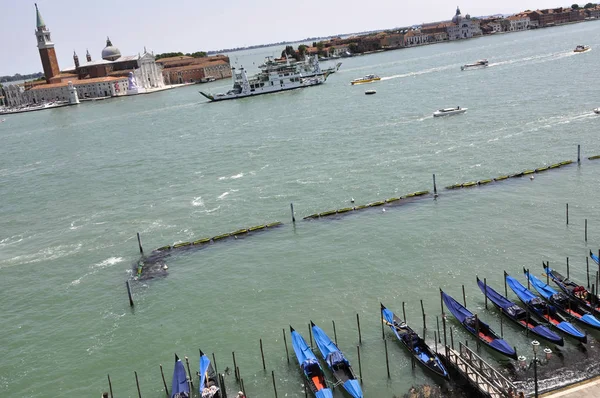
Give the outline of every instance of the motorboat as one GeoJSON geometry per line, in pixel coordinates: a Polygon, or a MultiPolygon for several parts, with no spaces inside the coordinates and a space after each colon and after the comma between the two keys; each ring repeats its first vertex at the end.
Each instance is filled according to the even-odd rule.
{"type": "Polygon", "coordinates": [[[466,64],[462,66],[461,65],[461,70],[465,71],[464,70],[472,68],[486,67],[490,64],[489,63],[487,59],[484,59],[477,61],[474,63],[470,64],[466,64]]]}
{"type": "Polygon", "coordinates": [[[440,109],[434,112],[433,115],[435,117],[445,116],[452,115],[461,114],[466,112],[468,108],[462,108],[459,106],[455,108],[448,108],[440,109]]]}
{"type": "Polygon", "coordinates": [[[595,108],[593,111],[595,112],[593,113],[600,114],[600,108],[595,108]]]}
{"type": "Polygon", "coordinates": [[[378,76],[373,74],[371,74],[363,77],[352,80],[351,83],[352,85],[359,84],[368,83],[381,80],[382,79],[378,76]]]}
{"type": "Polygon", "coordinates": [[[365,93],[367,95],[371,95],[376,94],[376,90],[366,90],[365,93]]]}
{"type": "Polygon", "coordinates": [[[589,51],[591,49],[590,46],[578,45],[574,50],[575,53],[580,53],[589,51]]]}

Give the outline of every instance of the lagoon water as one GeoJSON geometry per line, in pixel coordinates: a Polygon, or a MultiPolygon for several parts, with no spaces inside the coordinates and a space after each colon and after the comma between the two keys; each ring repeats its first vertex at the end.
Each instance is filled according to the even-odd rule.
{"type": "MultiPolygon", "coordinates": [[[[393,340],[389,343],[391,380],[387,381],[379,315],[379,302],[399,313],[405,300],[408,323],[421,330],[420,298],[424,301],[431,343],[439,302],[438,287],[459,298],[464,282],[468,306],[499,330],[498,312],[484,309],[483,298],[475,283],[476,273],[502,292],[502,270],[520,277],[523,265],[540,275],[542,259],[564,272],[566,256],[570,259],[572,277],[584,282],[587,250],[600,248],[600,210],[598,203],[600,163],[586,158],[600,153],[598,135],[600,118],[591,111],[600,104],[595,75],[600,61],[600,22],[580,24],[382,53],[343,60],[342,68],[320,87],[208,105],[197,90],[225,91],[229,80],[130,98],[121,98],[48,111],[8,116],[0,129],[0,397],[97,396],[108,387],[106,376],[109,372],[116,397],[137,397],[134,370],[138,373],[143,397],[163,397],[159,364],[163,364],[170,389],[174,353],[190,357],[192,372],[197,368],[198,348],[216,355],[219,371],[232,366],[231,354],[234,350],[249,397],[272,397],[270,370],[274,370],[280,396],[303,397],[302,379],[296,363],[287,364],[281,331],[291,325],[307,337],[310,319],[332,334],[331,320],[335,320],[339,344],[358,371],[356,313],[360,314],[362,333],[361,353],[365,395],[375,397],[402,395],[413,385],[433,382],[421,368],[411,371],[409,356],[393,340]],[[138,256],[136,232],[140,232],[145,249],[207,237],[277,220],[285,222],[279,229],[168,257],[169,276],[132,284],[136,310],[130,310],[124,285],[138,256]],[[305,215],[348,206],[351,197],[359,204],[432,188],[431,175],[436,172],[440,197],[423,199],[404,206],[368,210],[331,220],[301,221],[305,215]],[[527,178],[513,179],[468,190],[446,191],[441,187],[459,182],[484,179],[577,158],[577,143],[582,145],[583,162],[527,178]],[[467,114],[434,120],[431,113],[441,107],[458,106],[469,108],[467,114]],[[382,82],[352,87],[349,80],[371,73],[380,74],[382,82]],[[460,65],[488,57],[488,69],[460,72],[460,65]],[[258,339],[263,338],[268,374],[262,371],[258,339]],[[592,45],[592,51],[580,55],[571,52],[577,44],[592,45]],[[291,225],[289,203],[294,202],[297,222],[291,225]],[[589,242],[585,244],[583,225],[589,219],[589,242]],[[565,205],[570,204],[570,224],[565,226],[565,205]],[[377,89],[375,96],[364,96],[365,89],[377,89]]],[[[250,68],[282,48],[270,48],[231,54],[232,61],[250,68]]],[[[529,358],[529,338],[505,321],[505,339],[529,358]]],[[[471,339],[452,321],[456,339],[471,339]]],[[[229,391],[237,391],[232,374],[226,377],[229,391]]],[[[498,362],[485,350],[481,353],[494,364],[498,362]]],[[[569,341],[564,351],[576,351],[569,341]]]]}

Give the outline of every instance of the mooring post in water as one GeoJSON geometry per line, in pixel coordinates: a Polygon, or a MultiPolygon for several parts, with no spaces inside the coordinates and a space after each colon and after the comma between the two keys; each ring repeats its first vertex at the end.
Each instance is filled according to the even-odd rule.
{"type": "Polygon", "coordinates": [[[466,303],[466,299],[465,290],[464,284],[462,285],[462,289],[463,299],[464,307],[467,307],[466,303]]]}
{"type": "Polygon", "coordinates": [[[437,194],[436,177],[434,173],[433,176],[433,183],[434,193],[434,197],[435,197],[439,196],[437,194]]]}
{"type": "Polygon", "coordinates": [[[134,302],[133,300],[130,286],[129,281],[126,281],[126,284],[128,295],[130,306],[132,307],[134,306],[134,302]]]}
{"type": "Polygon", "coordinates": [[[111,381],[109,373],[107,376],[108,377],[109,389],[110,393],[110,397],[113,398],[112,384],[111,381]]]}
{"type": "Polygon", "coordinates": [[[443,330],[444,334],[444,345],[446,357],[448,357],[448,353],[447,348],[448,348],[447,343],[447,337],[446,324],[445,317],[442,317],[443,330]]]}
{"type": "Polygon", "coordinates": [[[403,318],[404,322],[407,322],[405,311],[405,303],[403,300],[402,304],[403,318]]]}
{"type": "Polygon", "coordinates": [[[243,378],[240,377],[241,390],[246,398],[247,395],[245,389],[243,378]]]}
{"type": "Polygon", "coordinates": [[[359,368],[359,374],[361,385],[363,382],[362,371],[361,360],[360,351],[360,347],[361,346],[357,345],[357,352],[359,368]]]}
{"type": "Polygon", "coordinates": [[[139,249],[141,255],[145,254],[143,252],[143,250],[141,240],[140,234],[141,233],[137,232],[137,237],[139,249]]]}
{"type": "Polygon", "coordinates": [[[434,329],[434,334],[435,350],[436,354],[438,353],[438,349],[437,344],[438,346],[438,341],[437,337],[438,337],[437,333],[434,329]]]}
{"type": "Polygon", "coordinates": [[[362,344],[362,340],[360,324],[359,314],[358,313],[356,314],[357,324],[359,339],[359,344],[362,344]]]}
{"type": "Polygon", "coordinates": [[[336,321],[332,320],[334,335],[334,340],[337,347],[338,343],[337,340],[337,336],[336,329],[335,322],[336,321]]]}
{"type": "Polygon", "coordinates": [[[266,370],[266,368],[263,349],[262,337],[260,340],[260,347],[262,362],[263,366],[263,370],[266,370]]]}
{"type": "MultiPolygon", "coordinates": [[[[567,268],[567,279],[569,279],[569,257],[566,258],[567,268]]],[[[548,266],[549,268],[549,263],[548,266]]]]}
{"type": "Polygon", "coordinates": [[[214,367],[215,373],[219,374],[218,373],[218,370],[216,361],[214,352],[213,351],[212,355],[214,367]]]}
{"type": "Polygon", "coordinates": [[[500,306],[500,329],[502,339],[503,337],[503,318],[502,316],[503,314],[503,310],[500,306]]]}
{"type": "Polygon", "coordinates": [[[164,375],[162,364],[158,365],[160,366],[161,375],[165,391],[167,398],[169,398],[170,397],[168,389],[164,375]]]}
{"type": "Polygon", "coordinates": [[[279,397],[278,396],[277,392],[275,379],[274,372],[273,370],[272,372],[272,380],[274,391],[275,398],[279,397]]]}
{"type": "Polygon", "coordinates": [[[423,301],[421,298],[420,302],[422,311],[423,323],[423,327],[425,331],[426,329],[426,315],[424,311],[424,308],[423,301]]]}
{"type": "Polygon", "coordinates": [[[454,349],[453,334],[453,330],[451,326],[449,329],[450,330],[450,334],[451,348],[454,349]]]}
{"type": "Polygon", "coordinates": [[[239,376],[237,370],[238,368],[236,363],[235,352],[232,352],[233,361],[234,369],[234,374],[236,381],[239,381],[239,376]]]}
{"type": "Polygon", "coordinates": [[[488,304],[487,306],[488,301],[487,292],[487,282],[485,277],[484,280],[484,289],[485,305],[486,311],[488,308],[488,304]]]}
{"type": "Polygon", "coordinates": [[[580,160],[581,146],[582,145],[578,144],[577,151],[577,163],[580,164],[580,160]]]}
{"type": "Polygon", "coordinates": [[[192,374],[190,370],[189,362],[189,358],[187,356],[183,357],[185,358],[186,363],[189,376],[191,388],[193,389],[194,387],[193,382],[193,378],[192,374]]]}
{"type": "Polygon", "coordinates": [[[507,282],[506,280],[507,274],[505,270],[503,271],[504,275],[504,281],[505,293],[505,297],[507,297],[508,296],[507,291],[507,282]]]}
{"type": "Polygon", "coordinates": [[[134,371],[136,382],[137,389],[138,393],[138,397],[141,398],[142,398],[141,393],[141,392],[139,384],[138,376],[136,371],[134,371]]]}
{"type": "Polygon", "coordinates": [[[588,239],[587,238],[587,233],[588,227],[587,229],[588,223],[586,218],[585,220],[585,241],[586,243],[588,239]]]}
{"type": "Polygon", "coordinates": [[[295,223],[295,219],[294,210],[293,203],[290,203],[291,212],[292,218],[292,222],[295,223]]]}
{"type": "Polygon", "coordinates": [[[587,256],[586,259],[586,267],[587,283],[587,287],[589,290],[590,286],[589,271],[589,260],[587,256]]]}
{"type": "Polygon", "coordinates": [[[383,311],[381,307],[380,309],[381,323],[382,339],[385,339],[384,326],[384,322],[383,311]]]}
{"type": "Polygon", "coordinates": [[[384,340],[385,354],[386,362],[386,366],[388,379],[390,378],[389,363],[388,353],[387,344],[387,340],[384,340]]]}
{"type": "Polygon", "coordinates": [[[569,213],[568,202],[566,205],[566,225],[570,224],[569,223],[569,213]]]}
{"type": "Polygon", "coordinates": [[[285,329],[281,329],[283,330],[283,339],[286,352],[286,354],[288,365],[290,361],[289,358],[289,352],[287,344],[286,335],[285,329]]]}
{"type": "Polygon", "coordinates": [[[529,273],[529,269],[527,269],[526,272],[527,281],[528,285],[528,290],[531,290],[530,282],[529,273]]]}
{"type": "Polygon", "coordinates": [[[440,287],[440,300],[441,312],[442,318],[445,318],[444,312],[443,297],[443,293],[440,287]]]}
{"type": "Polygon", "coordinates": [[[436,316],[436,326],[437,330],[438,342],[441,343],[441,336],[440,331],[439,318],[440,317],[436,316]]]}
{"type": "Polygon", "coordinates": [[[224,374],[219,374],[220,380],[220,384],[221,392],[223,396],[223,398],[227,398],[227,395],[225,383],[224,374]]]}
{"type": "Polygon", "coordinates": [[[309,341],[311,349],[313,348],[313,343],[312,330],[310,322],[308,325],[309,333],[309,341]]]}

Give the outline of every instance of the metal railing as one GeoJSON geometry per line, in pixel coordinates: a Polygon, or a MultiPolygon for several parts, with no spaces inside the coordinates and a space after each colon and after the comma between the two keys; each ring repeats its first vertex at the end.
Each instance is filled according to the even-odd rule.
{"type": "Polygon", "coordinates": [[[499,372],[468,347],[461,342],[459,344],[460,356],[481,375],[486,379],[486,384],[492,385],[503,397],[510,397],[517,392],[515,385],[499,372]]]}

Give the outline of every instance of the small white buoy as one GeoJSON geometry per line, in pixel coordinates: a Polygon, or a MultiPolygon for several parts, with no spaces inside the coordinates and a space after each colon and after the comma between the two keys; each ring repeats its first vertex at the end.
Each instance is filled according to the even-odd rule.
{"type": "Polygon", "coordinates": [[[354,203],[355,202],[353,197],[352,199],[351,197],[351,203],[354,203]]]}
{"type": "Polygon", "coordinates": [[[530,177],[530,180],[534,180],[534,176],[532,174],[530,177]]]}
{"type": "Polygon", "coordinates": [[[164,270],[167,270],[168,268],[169,267],[165,264],[163,267],[164,270]]]}
{"type": "Polygon", "coordinates": [[[382,210],[382,212],[385,212],[386,211],[384,207],[382,210]]]}

